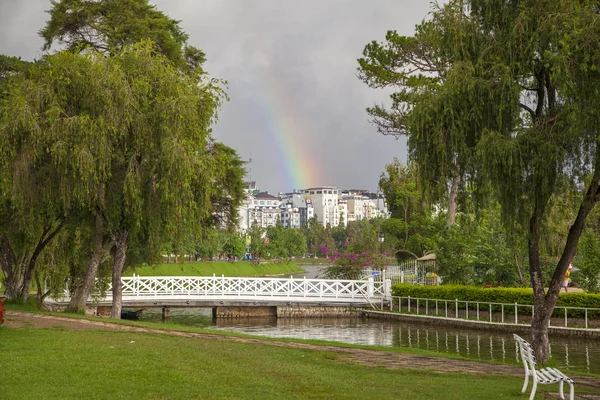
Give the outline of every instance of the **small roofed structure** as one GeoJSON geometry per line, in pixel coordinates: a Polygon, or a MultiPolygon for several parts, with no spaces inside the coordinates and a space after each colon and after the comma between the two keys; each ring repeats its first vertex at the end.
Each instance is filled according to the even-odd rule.
{"type": "Polygon", "coordinates": [[[416,261],[435,261],[436,259],[436,254],[435,252],[431,252],[417,259],[416,261]]]}

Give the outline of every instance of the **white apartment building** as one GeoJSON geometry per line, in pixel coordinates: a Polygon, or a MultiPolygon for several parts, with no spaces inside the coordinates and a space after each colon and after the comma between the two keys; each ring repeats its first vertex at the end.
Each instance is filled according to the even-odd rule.
{"type": "Polygon", "coordinates": [[[281,200],[277,197],[265,192],[261,192],[253,196],[252,202],[252,206],[249,211],[250,228],[257,225],[263,228],[266,228],[270,226],[275,226],[280,219],[280,214],[281,200]]]}
{"type": "Polygon", "coordinates": [[[357,221],[379,217],[388,218],[389,216],[385,200],[382,194],[369,192],[365,190],[349,190],[340,197],[347,202],[347,207],[348,221],[357,221]]]}
{"type": "Polygon", "coordinates": [[[344,226],[345,227],[347,226],[348,222],[348,214],[347,201],[342,199],[343,200],[338,200],[338,208],[339,212],[338,212],[340,219],[339,224],[344,226]]]}
{"type": "Polygon", "coordinates": [[[276,225],[280,220],[284,227],[297,228],[307,226],[309,220],[315,216],[325,228],[328,223],[332,228],[340,225],[347,226],[348,222],[380,217],[388,218],[389,214],[382,194],[369,192],[365,190],[354,190],[342,191],[334,187],[320,187],[298,190],[288,193],[280,193],[278,197],[265,192],[259,192],[254,182],[248,182],[245,191],[246,197],[238,212],[238,230],[244,232],[250,230],[255,225],[265,228],[276,225]]]}
{"type": "Polygon", "coordinates": [[[340,218],[340,210],[338,202],[340,191],[334,187],[318,187],[316,188],[304,189],[304,194],[310,196],[314,210],[314,214],[319,222],[325,227],[329,224],[332,227],[337,227],[344,218],[340,218]]]}

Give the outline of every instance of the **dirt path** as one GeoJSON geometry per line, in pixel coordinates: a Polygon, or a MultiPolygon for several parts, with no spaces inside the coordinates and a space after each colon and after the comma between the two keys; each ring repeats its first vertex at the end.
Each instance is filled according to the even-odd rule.
{"type": "MultiPolygon", "coordinates": [[[[117,324],[109,322],[78,319],[52,315],[14,312],[7,312],[5,326],[11,328],[20,328],[26,326],[37,328],[55,328],[59,327],[66,330],[106,330],[115,331],[119,330],[143,333],[157,333],[183,337],[249,343],[332,352],[339,355],[341,361],[348,361],[373,368],[378,367],[393,369],[403,368],[424,369],[443,373],[448,372],[462,372],[476,374],[487,374],[523,376],[523,368],[507,365],[490,364],[474,361],[459,360],[440,357],[426,356],[383,351],[309,344],[226,336],[208,333],[196,333],[157,329],[117,324]]],[[[592,378],[575,376],[576,387],[600,390],[600,380],[592,378]]],[[[576,398],[589,399],[600,399],[600,395],[586,395],[576,398]]]]}

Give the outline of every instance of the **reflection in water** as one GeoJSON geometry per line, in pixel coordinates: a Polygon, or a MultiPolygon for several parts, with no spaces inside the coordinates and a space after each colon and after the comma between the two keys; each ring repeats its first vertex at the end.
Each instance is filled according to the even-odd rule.
{"type": "MultiPolygon", "coordinates": [[[[199,326],[214,329],[278,338],[293,338],[335,341],[354,344],[417,348],[443,353],[452,353],[479,360],[513,361],[520,362],[517,347],[510,333],[502,333],[437,326],[431,323],[426,325],[384,320],[352,318],[314,319],[276,319],[272,318],[242,319],[219,319],[213,323],[211,309],[179,309],[173,308],[171,315],[173,323],[199,326]]],[[[572,368],[591,373],[600,373],[600,341],[561,337],[551,337],[552,344],[550,350],[558,368],[567,370],[572,368]]],[[[149,309],[144,311],[141,318],[146,320],[161,321],[161,309],[149,309]]]]}

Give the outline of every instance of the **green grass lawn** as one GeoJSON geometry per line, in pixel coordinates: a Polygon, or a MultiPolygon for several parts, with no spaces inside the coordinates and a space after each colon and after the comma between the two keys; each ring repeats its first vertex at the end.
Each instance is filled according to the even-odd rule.
{"type": "Polygon", "coordinates": [[[294,262],[270,263],[262,263],[258,265],[244,261],[240,261],[231,263],[224,261],[216,261],[212,262],[192,262],[163,264],[155,266],[143,266],[128,270],[123,276],[130,276],[134,274],[142,276],[211,276],[215,274],[218,276],[224,275],[230,277],[246,277],[280,275],[289,275],[303,272],[305,271],[294,262]]]}
{"type": "MultiPolygon", "coordinates": [[[[520,393],[522,378],[481,374],[439,373],[406,369],[367,368],[344,361],[340,355],[330,352],[290,348],[251,343],[238,343],[218,340],[176,337],[164,334],[96,331],[70,331],[59,329],[10,328],[0,327],[0,349],[1,359],[0,398],[15,399],[274,399],[525,399],[520,393]]],[[[554,386],[540,388],[540,399],[544,390],[557,390],[554,386]]]]}

